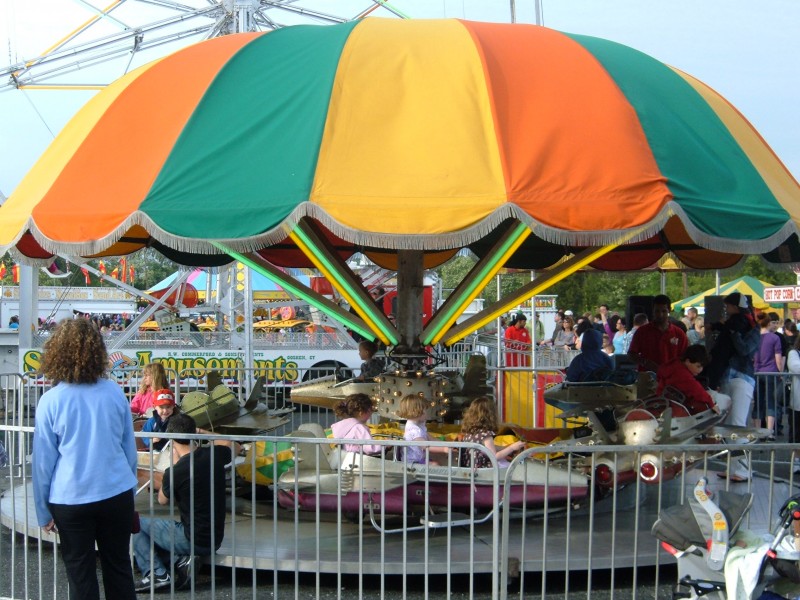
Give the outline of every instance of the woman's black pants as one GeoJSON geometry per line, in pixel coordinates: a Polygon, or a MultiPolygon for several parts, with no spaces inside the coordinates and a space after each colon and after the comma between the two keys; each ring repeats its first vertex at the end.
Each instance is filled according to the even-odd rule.
{"type": "Polygon", "coordinates": [[[96,571],[95,543],[100,558],[106,599],[133,600],[136,596],[129,550],[131,532],[134,515],[134,492],[130,490],[111,498],[91,503],[77,505],[49,504],[60,539],[60,549],[68,577],[71,598],[86,600],[99,600],[99,589],[96,571]]]}

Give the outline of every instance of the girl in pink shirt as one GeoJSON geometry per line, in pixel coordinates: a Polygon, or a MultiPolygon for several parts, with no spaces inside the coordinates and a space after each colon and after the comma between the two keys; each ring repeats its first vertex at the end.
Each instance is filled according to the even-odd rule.
{"type": "MultiPolygon", "coordinates": [[[[373,438],[366,423],[370,418],[374,410],[372,401],[365,393],[350,394],[341,402],[336,405],[334,409],[336,416],[340,419],[331,426],[333,437],[339,439],[350,439],[369,440],[373,438]]],[[[344,444],[345,451],[358,453],[362,451],[366,454],[380,454],[382,450],[381,445],[372,445],[344,444]]]]}
{"type": "Polygon", "coordinates": [[[169,384],[164,367],[159,363],[149,363],[143,368],[141,382],[139,390],[131,402],[130,408],[133,415],[143,415],[151,413],[154,406],[155,394],[157,390],[169,388],[169,384]]]}

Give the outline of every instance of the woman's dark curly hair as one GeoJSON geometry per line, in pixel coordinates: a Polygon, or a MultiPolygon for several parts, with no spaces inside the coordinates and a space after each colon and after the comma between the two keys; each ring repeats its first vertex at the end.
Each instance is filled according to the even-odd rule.
{"type": "Polygon", "coordinates": [[[373,409],[373,403],[368,395],[361,393],[347,395],[344,400],[338,403],[334,408],[336,417],[340,419],[349,418],[355,418],[368,410],[373,409]]]}
{"type": "Polygon", "coordinates": [[[88,319],[68,319],[60,322],[44,346],[44,352],[40,372],[55,383],[63,382],[70,383],[96,383],[107,369],[108,357],[104,341],[99,331],[88,319]]]}

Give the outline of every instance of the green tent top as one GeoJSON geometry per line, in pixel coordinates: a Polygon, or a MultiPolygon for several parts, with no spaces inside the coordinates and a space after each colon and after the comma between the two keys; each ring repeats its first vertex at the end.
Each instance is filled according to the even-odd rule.
{"type": "Polygon", "coordinates": [[[705,296],[721,295],[725,296],[731,293],[736,292],[751,296],[754,308],[759,309],[774,309],[775,307],[768,304],[764,301],[764,288],[773,286],[773,284],[768,282],[762,281],[750,276],[744,276],[720,285],[719,292],[713,287],[704,291],[673,303],[672,307],[674,311],[683,311],[691,306],[697,308],[704,307],[705,296]]]}

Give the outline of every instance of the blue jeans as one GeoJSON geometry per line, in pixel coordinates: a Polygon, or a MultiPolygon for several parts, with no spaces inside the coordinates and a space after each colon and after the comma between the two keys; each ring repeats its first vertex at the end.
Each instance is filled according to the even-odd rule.
{"type": "MultiPolygon", "coordinates": [[[[751,377],[730,369],[728,373],[733,372],[733,377],[723,381],[720,391],[731,397],[731,408],[725,423],[729,425],[742,426],[747,426],[750,414],[754,396],[755,380],[751,377]]],[[[749,479],[749,467],[747,457],[748,453],[746,450],[743,458],[731,457],[730,475],[749,479]]],[[[740,438],[732,443],[735,444],[748,443],[744,438],[740,438]]]]}
{"type": "Polygon", "coordinates": [[[755,403],[753,413],[753,419],[757,419],[762,421],[761,427],[766,427],[766,417],[776,417],[779,415],[777,408],[780,402],[782,404],[784,392],[782,379],[776,376],[764,375],[760,375],[757,380],[757,392],[755,398],[755,403]]]}
{"type": "Polygon", "coordinates": [[[140,522],[140,532],[133,536],[133,547],[135,559],[138,567],[142,574],[146,576],[150,572],[151,558],[151,539],[153,544],[152,564],[154,572],[160,575],[169,570],[160,557],[158,550],[170,553],[173,557],[191,555],[206,555],[211,554],[210,549],[196,545],[192,547],[185,534],[183,523],[164,519],[156,519],[141,517],[140,522]]]}

